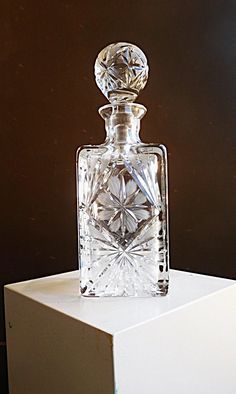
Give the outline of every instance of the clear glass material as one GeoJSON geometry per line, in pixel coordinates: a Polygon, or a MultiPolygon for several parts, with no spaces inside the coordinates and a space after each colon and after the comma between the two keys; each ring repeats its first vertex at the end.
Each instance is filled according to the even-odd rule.
{"type": "Polygon", "coordinates": [[[81,292],[82,296],[148,296],[165,295],[168,290],[168,258],[167,169],[166,150],[163,145],[143,144],[139,138],[140,119],[146,111],[144,107],[138,104],[131,104],[107,105],[100,110],[101,116],[105,119],[107,134],[107,138],[104,144],[96,146],[84,146],[79,149],[77,158],[78,172],[79,255],[81,292]]]}
{"type": "Polygon", "coordinates": [[[100,108],[99,113],[105,121],[107,137],[103,144],[95,146],[82,146],[77,153],[78,217],[79,260],[81,296],[154,296],[167,294],[169,281],[168,222],[167,159],[166,149],[163,145],[145,144],[139,139],[140,121],[146,112],[146,107],[133,102],[146,84],[148,76],[147,60],[143,52],[135,45],[121,42],[109,45],[100,52],[95,63],[95,78],[98,86],[111,103],[100,108]]]}

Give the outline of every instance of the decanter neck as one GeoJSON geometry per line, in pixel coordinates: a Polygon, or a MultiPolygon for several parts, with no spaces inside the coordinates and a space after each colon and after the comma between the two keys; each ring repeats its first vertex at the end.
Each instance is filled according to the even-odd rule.
{"type": "Polygon", "coordinates": [[[104,106],[99,109],[99,113],[105,121],[105,127],[107,134],[105,143],[124,144],[135,144],[140,142],[139,132],[140,130],[140,121],[147,111],[145,107],[142,105],[134,103],[122,103],[120,104],[109,104],[104,106]]]}

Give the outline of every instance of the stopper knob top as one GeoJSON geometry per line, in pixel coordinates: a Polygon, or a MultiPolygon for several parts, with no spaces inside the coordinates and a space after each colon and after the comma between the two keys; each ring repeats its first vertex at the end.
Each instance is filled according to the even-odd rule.
{"type": "Polygon", "coordinates": [[[142,50],[135,45],[123,42],[110,44],[99,53],[95,62],[95,77],[97,85],[103,93],[112,104],[119,103],[131,102],[135,101],[140,91],[145,87],[148,77],[148,66],[146,57],[142,50]]]}

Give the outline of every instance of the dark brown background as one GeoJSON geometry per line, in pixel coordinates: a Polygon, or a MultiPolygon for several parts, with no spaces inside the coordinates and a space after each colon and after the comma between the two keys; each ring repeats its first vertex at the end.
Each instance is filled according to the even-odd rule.
{"type": "MultiPolygon", "coordinates": [[[[169,150],[171,249],[171,265],[175,268],[235,279],[235,201],[236,165],[235,161],[236,125],[235,107],[236,103],[236,1],[173,1],[164,0],[108,1],[57,1],[53,0],[23,1],[6,0],[0,2],[0,119],[1,151],[1,264],[0,272],[1,288],[6,283],[72,270],[77,268],[75,188],[75,151],[78,145],[86,143],[101,143],[104,137],[103,122],[97,114],[97,108],[107,102],[96,87],[93,76],[93,65],[97,52],[109,43],[117,41],[126,41],[136,43],[146,52],[150,65],[150,81],[138,101],[148,106],[148,113],[142,123],[142,136],[145,141],[164,142],[169,150]]],[[[5,375],[5,338],[3,324],[3,301],[1,301],[1,374],[5,375]]],[[[1,394],[6,390],[6,379],[0,378],[1,394]]]]}

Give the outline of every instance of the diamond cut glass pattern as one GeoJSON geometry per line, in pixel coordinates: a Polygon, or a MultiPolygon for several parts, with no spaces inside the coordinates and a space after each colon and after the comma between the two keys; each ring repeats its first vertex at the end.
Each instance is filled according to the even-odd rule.
{"type": "Polygon", "coordinates": [[[150,214],[149,212],[146,198],[133,180],[130,178],[126,184],[125,179],[125,170],[122,170],[116,175],[111,176],[108,181],[108,191],[100,194],[97,199],[98,201],[98,216],[100,220],[107,221],[108,226],[112,232],[119,232],[124,237],[126,233],[133,233],[137,230],[139,223],[148,218],[150,214]]]}

